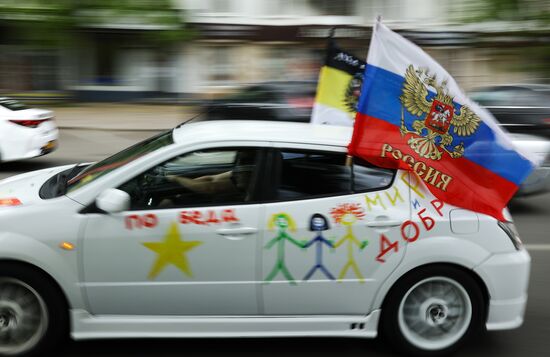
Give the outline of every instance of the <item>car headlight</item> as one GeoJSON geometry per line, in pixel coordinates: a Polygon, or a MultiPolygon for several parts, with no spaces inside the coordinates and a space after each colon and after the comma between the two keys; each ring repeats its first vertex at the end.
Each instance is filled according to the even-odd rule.
{"type": "Polygon", "coordinates": [[[518,232],[513,222],[503,222],[499,221],[498,224],[500,228],[504,230],[504,232],[508,235],[512,242],[516,250],[521,250],[523,246],[523,244],[520,237],[518,232]]]}

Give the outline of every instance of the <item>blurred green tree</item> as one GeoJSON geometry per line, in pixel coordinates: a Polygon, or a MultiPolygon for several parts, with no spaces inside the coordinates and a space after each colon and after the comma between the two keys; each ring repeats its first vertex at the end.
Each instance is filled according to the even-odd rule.
{"type": "Polygon", "coordinates": [[[50,47],[55,46],[61,42],[66,41],[71,28],[76,24],[72,15],[71,0],[59,0],[55,1],[41,0],[4,0],[0,2],[0,24],[3,34],[2,38],[3,42],[36,47],[50,47]]]}
{"type": "MultiPolygon", "coordinates": [[[[509,51],[517,42],[522,50],[515,51],[525,59],[524,63],[529,63],[529,71],[540,73],[544,78],[550,78],[550,43],[546,40],[550,34],[550,0],[469,0],[466,6],[468,10],[462,12],[466,15],[464,19],[468,22],[492,22],[501,26],[496,26],[497,31],[493,30],[490,34],[491,38],[504,38],[502,51],[509,51]],[[513,42],[514,38],[522,40],[513,42]]],[[[510,69],[525,70],[521,65],[510,69]]]]}
{"type": "Polygon", "coordinates": [[[469,18],[473,21],[487,20],[518,21],[539,21],[550,25],[550,0],[470,0],[470,4],[475,11],[470,12],[474,14],[469,18]]]}
{"type": "Polygon", "coordinates": [[[77,41],[76,37],[82,29],[95,29],[111,30],[130,29],[135,30],[142,40],[154,45],[164,45],[188,39],[193,36],[193,31],[186,27],[184,16],[181,9],[175,9],[170,0],[21,0],[1,0],[0,5],[0,26],[4,33],[4,38],[13,37],[17,43],[35,47],[56,47],[65,44],[69,41],[77,41]]]}

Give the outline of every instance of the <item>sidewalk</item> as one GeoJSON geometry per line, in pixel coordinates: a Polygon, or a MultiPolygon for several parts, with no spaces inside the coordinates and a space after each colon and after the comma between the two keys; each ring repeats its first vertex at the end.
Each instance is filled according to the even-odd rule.
{"type": "Polygon", "coordinates": [[[121,104],[103,103],[94,103],[92,104],[80,104],[72,106],[60,107],[55,107],[51,108],[54,113],[57,126],[62,129],[84,129],[107,130],[152,131],[163,130],[172,128],[189,119],[195,115],[195,108],[190,106],[170,105],[121,104]]]}

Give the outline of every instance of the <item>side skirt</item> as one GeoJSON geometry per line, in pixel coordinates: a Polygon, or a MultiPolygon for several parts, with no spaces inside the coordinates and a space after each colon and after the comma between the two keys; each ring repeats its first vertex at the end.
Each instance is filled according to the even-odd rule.
{"type": "Polygon", "coordinates": [[[134,316],[92,315],[83,309],[71,310],[72,328],[72,337],[77,340],[101,338],[168,338],[191,337],[195,338],[206,337],[301,337],[330,336],[372,338],[376,337],[379,317],[381,310],[375,310],[366,316],[345,315],[317,316],[202,316],[187,317],[167,316],[134,316]]]}

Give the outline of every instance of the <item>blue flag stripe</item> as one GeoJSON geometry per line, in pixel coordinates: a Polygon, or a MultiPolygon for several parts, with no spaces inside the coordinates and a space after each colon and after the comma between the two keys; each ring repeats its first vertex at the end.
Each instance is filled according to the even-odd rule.
{"type": "MultiPolygon", "coordinates": [[[[463,143],[465,148],[464,157],[492,171],[515,184],[519,185],[533,169],[533,164],[513,150],[502,147],[496,142],[495,133],[482,121],[476,132],[472,136],[463,137],[453,134],[453,125],[449,130],[449,134],[453,135],[453,146],[463,143]]],[[[381,68],[367,64],[362,92],[359,103],[358,112],[387,121],[397,126],[401,126],[401,115],[402,105],[399,99],[405,79],[401,76],[381,68]]],[[[405,124],[411,129],[411,125],[414,120],[424,120],[425,115],[415,116],[409,113],[404,109],[405,124]]],[[[432,92],[429,92],[429,98],[436,95],[432,92]]],[[[459,104],[455,103],[455,108],[460,108],[459,104]]]]}

